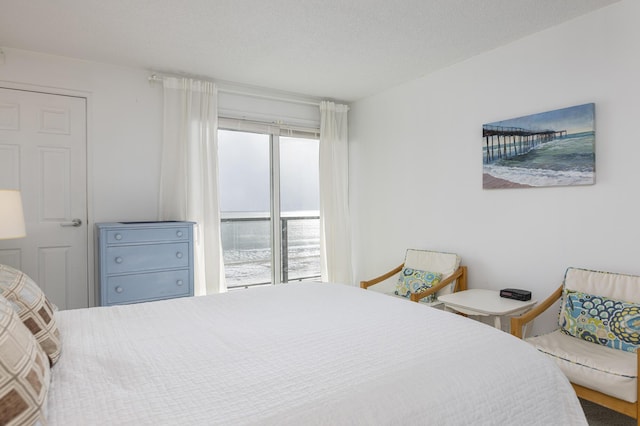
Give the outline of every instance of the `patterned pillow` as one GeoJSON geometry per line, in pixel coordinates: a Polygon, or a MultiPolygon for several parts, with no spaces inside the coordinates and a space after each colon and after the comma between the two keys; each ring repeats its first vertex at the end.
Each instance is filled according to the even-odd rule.
{"type": "Polygon", "coordinates": [[[22,272],[5,265],[0,265],[0,294],[15,305],[20,319],[32,333],[49,358],[52,366],[60,358],[60,340],[59,333],[53,312],[54,309],[37,284],[22,272]]]}
{"type": "Polygon", "coordinates": [[[636,352],[637,348],[640,343],[640,305],[575,291],[566,290],[564,307],[561,313],[562,332],[588,341],[629,352],[636,352]]]}
{"type": "Polygon", "coordinates": [[[20,320],[13,306],[0,295],[0,425],[18,425],[46,424],[46,400],[50,382],[50,373],[49,360],[34,337],[20,320]]]}
{"type": "MultiPolygon", "coordinates": [[[[409,297],[411,293],[419,293],[428,289],[441,281],[442,274],[405,267],[401,272],[396,287],[395,294],[405,297],[409,297]]],[[[435,301],[435,295],[431,295],[425,298],[421,300],[428,303],[435,301]]]]}

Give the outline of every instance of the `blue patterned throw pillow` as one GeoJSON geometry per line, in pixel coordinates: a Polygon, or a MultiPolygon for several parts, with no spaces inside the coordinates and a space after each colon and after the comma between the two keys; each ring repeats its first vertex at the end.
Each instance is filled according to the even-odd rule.
{"type": "MultiPolygon", "coordinates": [[[[411,293],[419,293],[428,289],[441,281],[442,274],[405,267],[401,272],[396,287],[395,294],[404,297],[409,297],[411,293]]],[[[421,300],[421,301],[429,303],[435,301],[435,295],[430,295],[430,296],[421,300]]]]}
{"type": "Polygon", "coordinates": [[[592,342],[628,352],[636,352],[637,348],[640,343],[640,305],[629,302],[620,301],[601,296],[597,296],[575,291],[567,291],[562,316],[562,332],[592,342]]]}

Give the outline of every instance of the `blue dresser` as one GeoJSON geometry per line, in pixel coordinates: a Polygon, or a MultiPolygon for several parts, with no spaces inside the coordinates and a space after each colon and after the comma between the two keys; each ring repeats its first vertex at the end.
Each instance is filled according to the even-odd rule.
{"type": "Polygon", "coordinates": [[[115,223],[97,223],[99,271],[100,305],[104,306],[143,302],[194,295],[193,228],[194,222],[115,222],[115,223]]]}

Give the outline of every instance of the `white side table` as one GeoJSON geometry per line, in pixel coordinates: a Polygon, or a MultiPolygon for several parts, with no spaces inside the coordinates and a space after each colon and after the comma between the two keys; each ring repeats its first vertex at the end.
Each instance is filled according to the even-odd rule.
{"type": "Polygon", "coordinates": [[[531,309],[537,302],[536,300],[522,301],[500,297],[500,292],[495,290],[481,289],[471,289],[444,295],[438,297],[439,301],[443,302],[445,310],[454,311],[469,315],[478,316],[493,316],[495,328],[501,329],[501,317],[519,315],[531,309]]]}

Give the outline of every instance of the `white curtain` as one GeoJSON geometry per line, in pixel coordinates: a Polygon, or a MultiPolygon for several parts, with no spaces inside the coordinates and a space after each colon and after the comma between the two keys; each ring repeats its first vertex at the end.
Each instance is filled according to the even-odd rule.
{"type": "Polygon", "coordinates": [[[226,292],[220,234],[220,218],[218,198],[217,121],[217,89],[214,83],[183,78],[166,77],[164,81],[164,124],[159,206],[159,220],[186,220],[196,222],[194,230],[194,290],[196,295],[226,292]]]}
{"type": "Polygon", "coordinates": [[[320,224],[321,273],[323,281],[352,284],[353,278],[351,259],[351,244],[350,217],[348,203],[348,123],[347,118],[348,106],[324,101],[320,105],[321,118],[320,131],[320,224]]]}

